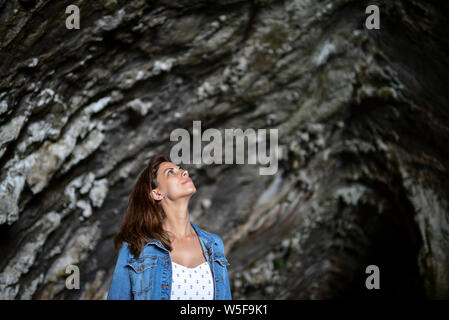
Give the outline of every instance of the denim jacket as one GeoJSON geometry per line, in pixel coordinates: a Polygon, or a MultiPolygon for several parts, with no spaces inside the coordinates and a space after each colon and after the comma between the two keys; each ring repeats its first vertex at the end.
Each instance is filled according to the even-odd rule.
{"type": "MultiPolygon", "coordinates": [[[[126,241],[120,249],[107,298],[109,300],[170,300],[172,279],[172,262],[169,250],[164,247],[160,240],[154,239],[150,239],[145,245],[139,257],[135,258],[130,252],[126,241]]],[[[221,238],[217,235],[210,233],[198,228],[193,222],[189,222],[198,234],[203,251],[211,270],[214,281],[214,300],[232,300],[231,295],[227,267],[229,264],[224,254],[224,247],[221,238]]]]}

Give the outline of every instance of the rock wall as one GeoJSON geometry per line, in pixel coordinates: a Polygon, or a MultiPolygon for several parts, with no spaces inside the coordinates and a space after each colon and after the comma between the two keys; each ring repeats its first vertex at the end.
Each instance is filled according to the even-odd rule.
{"type": "Polygon", "coordinates": [[[192,129],[193,120],[201,120],[203,128],[278,129],[282,150],[277,175],[260,176],[258,166],[229,164],[191,165],[189,169],[198,191],[191,201],[190,216],[199,226],[222,237],[230,263],[229,270],[233,299],[318,299],[364,297],[392,297],[449,298],[449,259],[448,168],[449,122],[447,14],[449,10],[447,2],[407,0],[387,1],[311,1],[307,0],[277,1],[143,1],[76,1],[0,0],[0,273],[0,299],[105,299],[117,257],[112,241],[122,219],[124,207],[136,177],[154,154],[171,152],[170,132],[177,128],[192,129]],[[68,290],[65,286],[67,264],[77,265],[81,271],[80,290],[68,290]],[[374,264],[380,268],[381,290],[366,290],[366,266],[374,264]],[[365,29],[366,7],[375,3],[380,9],[380,30],[365,29]],[[71,3],[80,8],[80,29],[66,29],[66,8],[71,3]]]}

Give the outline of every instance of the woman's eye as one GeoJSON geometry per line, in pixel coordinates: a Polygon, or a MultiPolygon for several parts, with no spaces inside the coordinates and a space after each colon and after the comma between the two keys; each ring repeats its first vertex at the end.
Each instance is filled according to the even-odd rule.
{"type": "MultiPolygon", "coordinates": [[[[171,173],[173,173],[173,169],[170,169],[168,172],[168,174],[171,173]]],[[[183,167],[179,167],[179,170],[184,170],[184,168],[183,167]]]]}

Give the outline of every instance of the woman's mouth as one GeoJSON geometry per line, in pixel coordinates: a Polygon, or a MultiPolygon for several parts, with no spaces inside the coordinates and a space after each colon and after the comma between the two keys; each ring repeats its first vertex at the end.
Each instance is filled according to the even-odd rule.
{"type": "Polygon", "coordinates": [[[192,181],[190,178],[185,180],[181,183],[184,184],[189,182],[193,182],[192,181]]]}

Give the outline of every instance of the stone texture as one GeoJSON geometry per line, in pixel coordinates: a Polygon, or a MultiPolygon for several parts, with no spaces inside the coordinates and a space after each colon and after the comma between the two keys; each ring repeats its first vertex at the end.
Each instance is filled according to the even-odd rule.
{"type": "Polygon", "coordinates": [[[256,165],[192,165],[188,167],[199,192],[191,200],[191,218],[200,226],[223,237],[234,299],[314,299],[364,297],[406,297],[449,298],[448,150],[449,143],[447,14],[449,7],[445,2],[408,0],[376,1],[381,11],[381,30],[368,30],[364,27],[366,3],[346,0],[324,1],[247,1],[229,0],[207,1],[77,1],[81,15],[80,30],[65,28],[65,4],[60,1],[0,1],[0,253],[0,294],[2,299],[105,299],[116,260],[112,239],[121,222],[128,195],[140,171],[154,154],[171,152],[170,132],[177,128],[191,129],[193,120],[202,120],[202,128],[277,128],[283,153],[276,176],[262,176],[256,165]],[[381,291],[370,291],[365,288],[365,268],[372,263],[380,267],[381,291]],[[81,271],[81,290],[65,289],[65,266],[75,263],[81,271]]]}

